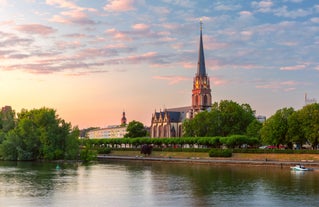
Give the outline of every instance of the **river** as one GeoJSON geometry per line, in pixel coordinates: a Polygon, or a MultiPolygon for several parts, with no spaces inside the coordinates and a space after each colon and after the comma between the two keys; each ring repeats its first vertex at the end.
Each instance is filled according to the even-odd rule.
{"type": "Polygon", "coordinates": [[[15,206],[32,207],[40,206],[87,207],[101,206],[122,207],[143,207],[168,206],[181,207],[194,206],[198,207],[205,206],[277,206],[293,207],[298,206],[319,206],[319,171],[299,173],[291,172],[289,168],[245,166],[234,166],[198,164],[166,163],[160,162],[112,161],[108,162],[91,164],[86,166],[72,163],[63,163],[59,164],[60,169],[56,169],[56,163],[29,162],[0,162],[0,206],[11,207],[15,206]]]}

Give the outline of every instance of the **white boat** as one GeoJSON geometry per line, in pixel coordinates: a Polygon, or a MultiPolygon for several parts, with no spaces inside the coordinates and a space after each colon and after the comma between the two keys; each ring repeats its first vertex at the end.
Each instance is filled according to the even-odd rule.
{"type": "Polygon", "coordinates": [[[290,166],[291,170],[296,171],[310,171],[314,170],[311,168],[307,168],[302,165],[298,164],[299,165],[296,165],[292,167],[291,168],[290,166]]]}

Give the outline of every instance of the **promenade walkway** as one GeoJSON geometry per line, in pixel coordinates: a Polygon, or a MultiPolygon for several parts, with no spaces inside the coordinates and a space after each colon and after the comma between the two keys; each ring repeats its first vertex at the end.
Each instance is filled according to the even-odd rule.
{"type": "Polygon", "coordinates": [[[195,158],[184,158],[162,157],[150,157],[134,156],[136,157],[130,156],[123,156],[103,155],[98,155],[98,160],[100,161],[115,160],[146,161],[169,162],[189,163],[208,164],[212,164],[219,165],[223,164],[230,165],[257,165],[255,166],[262,165],[266,166],[268,165],[282,167],[288,167],[293,166],[297,164],[301,164],[307,166],[317,167],[318,168],[314,170],[319,170],[319,162],[313,162],[303,161],[299,162],[291,161],[286,161],[264,160],[242,160],[227,158],[224,159],[220,158],[213,159],[195,158]]]}

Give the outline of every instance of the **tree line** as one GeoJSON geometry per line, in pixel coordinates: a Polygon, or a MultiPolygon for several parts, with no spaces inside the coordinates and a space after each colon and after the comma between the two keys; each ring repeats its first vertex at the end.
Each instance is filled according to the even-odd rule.
{"type": "Polygon", "coordinates": [[[79,131],[76,127],[72,128],[71,123],[69,123],[59,117],[54,109],[44,108],[28,110],[24,109],[15,117],[15,111],[10,108],[12,107],[7,107],[1,111],[0,116],[0,159],[7,160],[34,160],[43,159],[47,160],[68,159],[76,159],[79,153],[79,142],[78,144],[79,131]]]}
{"type": "Polygon", "coordinates": [[[260,123],[255,117],[255,111],[251,109],[250,105],[246,104],[241,105],[235,102],[226,100],[219,103],[214,103],[210,111],[205,111],[198,114],[192,119],[186,120],[184,121],[183,126],[184,136],[201,137],[227,136],[237,134],[257,138],[261,144],[265,144],[277,146],[284,145],[288,148],[292,149],[295,143],[296,149],[300,149],[303,145],[308,144],[314,149],[318,149],[319,139],[319,104],[315,103],[305,106],[299,110],[295,110],[291,107],[277,110],[275,114],[268,118],[264,123],[260,123]]]}

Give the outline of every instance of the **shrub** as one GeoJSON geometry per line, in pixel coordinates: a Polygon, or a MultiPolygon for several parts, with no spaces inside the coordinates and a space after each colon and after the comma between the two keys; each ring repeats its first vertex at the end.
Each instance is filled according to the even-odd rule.
{"type": "Polygon", "coordinates": [[[97,151],[98,154],[110,154],[111,152],[111,148],[105,147],[103,148],[98,148],[97,151]]]}
{"type": "Polygon", "coordinates": [[[209,152],[209,156],[212,157],[231,157],[232,155],[232,151],[229,149],[211,149],[209,152]]]}

